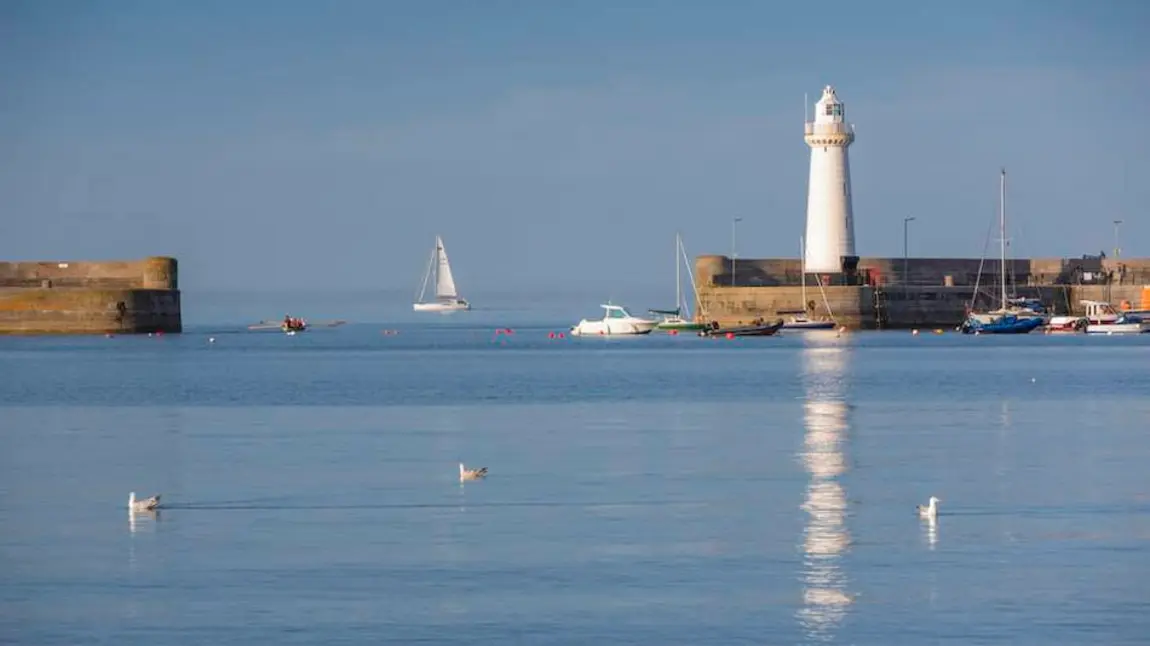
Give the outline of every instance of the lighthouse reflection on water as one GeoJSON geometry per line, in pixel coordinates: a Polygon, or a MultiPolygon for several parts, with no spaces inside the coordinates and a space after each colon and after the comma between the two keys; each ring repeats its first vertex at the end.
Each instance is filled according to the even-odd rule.
{"type": "Polygon", "coordinates": [[[808,483],[802,509],[807,513],[806,524],[801,538],[803,603],[797,614],[799,622],[809,637],[816,640],[829,639],[842,621],[853,598],[840,561],[850,546],[850,537],[846,523],[846,495],[839,478],[848,470],[844,452],[849,426],[846,381],[847,364],[851,351],[848,337],[837,338],[834,334],[811,332],[806,334],[802,354],[802,377],[805,394],[804,409],[804,442],[799,456],[808,475],[808,483]]]}

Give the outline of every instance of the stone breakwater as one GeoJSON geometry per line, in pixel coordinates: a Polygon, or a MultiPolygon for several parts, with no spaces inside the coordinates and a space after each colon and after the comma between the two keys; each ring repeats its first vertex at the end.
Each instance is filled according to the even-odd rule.
{"type": "Polygon", "coordinates": [[[169,257],[150,257],[141,260],[123,261],[70,261],[0,262],[0,334],[84,334],[177,333],[182,331],[182,323],[177,260],[169,257]]]}
{"type": "Polygon", "coordinates": [[[1082,300],[1107,301],[1120,308],[1124,303],[1136,309],[1150,309],[1150,259],[1111,259],[1100,257],[1008,260],[1002,268],[998,259],[882,258],[855,258],[847,272],[831,274],[807,274],[804,291],[800,259],[736,259],[732,270],[731,257],[716,255],[697,256],[694,274],[698,288],[695,310],[699,319],[727,325],[744,324],[756,319],[786,318],[792,312],[805,311],[810,317],[831,319],[851,329],[952,328],[961,323],[973,298],[976,308],[997,308],[1004,270],[1011,297],[1037,298],[1056,314],[1083,314],[1082,300]]]}

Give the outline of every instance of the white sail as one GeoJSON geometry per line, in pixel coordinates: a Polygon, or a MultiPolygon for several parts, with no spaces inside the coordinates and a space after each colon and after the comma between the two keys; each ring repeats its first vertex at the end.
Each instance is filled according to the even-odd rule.
{"type": "Polygon", "coordinates": [[[430,255],[420,294],[413,306],[414,311],[423,311],[447,313],[457,311],[471,310],[470,303],[465,299],[459,297],[445,249],[441,237],[437,235],[435,241],[435,246],[430,255]],[[424,301],[424,295],[433,271],[435,275],[435,300],[430,302],[424,301]]]}
{"type": "Polygon", "coordinates": [[[457,298],[456,288],[446,251],[443,245],[441,238],[437,235],[436,240],[438,258],[438,262],[436,286],[436,297],[439,299],[453,299],[457,298]]]}

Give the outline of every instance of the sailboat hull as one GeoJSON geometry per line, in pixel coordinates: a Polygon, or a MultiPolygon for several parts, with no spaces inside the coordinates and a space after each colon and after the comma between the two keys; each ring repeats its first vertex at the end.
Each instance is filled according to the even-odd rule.
{"type": "Polygon", "coordinates": [[[835,328],[835,323],[831,321],[805,320],[788,321],[783,324],[782,329],[787,330],[826,330],[835,328]]]}
{"type": "Polygon", "coordinates": [[[462,300],[450,302],[437,302],[413,303],[413,311],[420,312],[444,312],[467,311],[471,309],[470,303],[462,300]]]}
{"type": "Polygon", "coordinates": [[[671,320],[666,320],[659,322],[654,329],[661,331],[696,331],[708,328],[707,324],[697,322],[682,320],[677,321],[671,320]]]}
{"type": "Polygon", "coordinates": [[[961,328],[962,333],[973,334],[1027,334],[1045,324],[1041,318],[1021,318],[1011,315],[1005,315],[989,323],[984,323],[971,316],[961,328]]]}

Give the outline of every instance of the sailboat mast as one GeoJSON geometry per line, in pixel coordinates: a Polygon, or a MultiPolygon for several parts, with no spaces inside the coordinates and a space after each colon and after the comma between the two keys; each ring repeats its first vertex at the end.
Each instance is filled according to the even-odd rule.
{"type": "MultiPolygon", "coordinates": [[[[676,293],[675,300],[676,308],[680,309],[683,299],[681,290],[680,263],[681,234],[677,232],[676,237],[675,262],[676,274],[676,293]]],[[[680,310],[680,317],[684,313],[680,310]]]]}
{"type": "Polygon", "coordinates": [[[800,266],[802,293],[802,306],[805,313],[807,309],[807,300],[805,288],[805,244],[804,237],[800,235],[800,266]]]}
{"type": "Polygon", "coordinates": [[[1000,246],[1001,250],[1000,261],[1000,266],[1001,306],[1006,309],[1007,304],[1006,271],[1006,172],[1004,167],[1001,172],[1000,191],[1000,246]]]}
{"type": "Polygon", "coordinates": [[[432,272],[436,270],[437,250],[433,250],[429,257],[428,264],[423,279],[417,302],[422,303],[424,299],[428,282],[432,272]]]}

